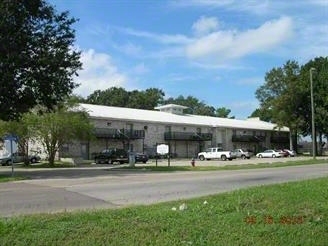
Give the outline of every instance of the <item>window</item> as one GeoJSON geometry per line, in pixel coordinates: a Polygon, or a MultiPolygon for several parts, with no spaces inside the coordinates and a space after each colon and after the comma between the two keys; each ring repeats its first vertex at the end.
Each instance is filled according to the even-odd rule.
{"type": "Polygon", "coordinates": [[[62,151],[64,152],[68,152],[69,150],[69,145],[67,144],[63,144],[61,148],[62,151]]]}
{"type": "Polygon", "coordinates": [[[129,123],[128,124],[127,122],[126,127],[128,130],[132,130],[133,128],[133,124],[129,123]]]}
{"type": "Polygon", "coordinates": [[[165,126],[165,132],[171,132],[171,126],[165,126]]]}

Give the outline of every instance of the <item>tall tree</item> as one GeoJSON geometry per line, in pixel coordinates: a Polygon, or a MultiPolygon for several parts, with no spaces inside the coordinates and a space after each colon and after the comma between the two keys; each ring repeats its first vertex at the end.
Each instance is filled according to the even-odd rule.
{"type": "Polygon", "coordinates": [[[152,110],[157,106],[163,102],[163,98],[165,95],[163,91],[159,89],[155,88],[149,88],[144,91],[140,91],[136,90],[129,92],[129,100],[126,106],[127,107],[135,108],[140,109],[152,110]]]}
{"type": "Polygon", "coordinates": [[[259,117],[260,119],[260,120],[268,122],[272,122],[272,118],[273,118],[271,111],[268,109],[262,108],[258,108],[254,110],[249,117],[259,117]]]}
{"type": "Polygon", "coordinates": [[[227,118],[236,118],[233,116],[229,117],[229,115],[231,112],[231,110],[224,107],[219,107],[221,108],[217,108],[215,112],[216,117],[227,118]]]}
{"type": "Polygon", "coordinates": [[[70,18],[68,12],[57,13],[55,9],[44,0],[32,0],[28,1],[14,0],[1,0],[0,5],[0,113],[0,119],[7,120],[19,118],[21,114],[28,111],[36,105],[40,104],[51,109],[60,102],[78,86],[73,80],[73,77],[81,67],[80,56],[81,53],[72,48],[75,40],[75,31],[71,28],[77,19],[70,18]]]}
{"type": "MultiPolygon", "coordinates": [[[[310,69],[314,67],[313,78],[313,91],[315,122],[315,126],[317,133],[313,138],[315,142],[318,135],[321,142],[322,136],[327,136],[328,128],[327,118],[328,114],[328,57],[317,57],[300,67],[296,61],[289,61],[280,68],[274,68],[266,74],[265,80],[265,84],[260,87],[256,92],[256,96],[260,103],[260,111],[262,115],[268,115],[272,122],[276,123],[280,126],[284,125],[289,127],[295,139],[300,132],[303,136],[312,135],[311,128],[312,117],[311,116],[311,101],[310,78],[310,69]]],[[[293,142],[295,147],[296,141],[293,142]]]]}
{"type": "Polygon", "coordinates": [[[163,91],[163,90],[155,88],[148,88],[150,89],[146,89],[145,92],[144,92],[147,98],[148,104],[148,109],[153,109],[157,106],[163,103],[165,94],[163,91]]]}
{"type": "Polygon", "coordinates": [[[131,91],[127,91],[121,87],[112,87],[103,91],[99,90],[94,91],[91,95],[89,95],[85,101],[87,103],[103,105],[109,106],[126,107],[153,110],[156,106],[162,102],[165,95],[163,91],[159,89],[155,88],[150,88],[143,91],[135,90],[131,91]]]}
{"type": "MultiPolygon", "coordinates": [[[[304,89],[299,81],[300,67],[296,61],[287,61],[282,67],[274,68],[265,74],[265,84],[259,87],[256,91],[256,96],[260,103],[260,111],[270,116],[272,121],[281,127],[285,126],[289,127],[292,134],[296,137],[298,130],[303,123],[303,117],[299,113],[299,108],[303,107],[302,97],[304,89]]],[[[294,142],[294,147],[297,147],[294,142]]]]}
{"type": "Polygon", "coordinates": [[[129,94],[124,88],[120,87],[112,87],[105,90],[97,90],[95,91],[87,97],[86,102],[86,103],[104,105],[109,106],[126,107],[126,105],[129,99],[129,94]]]}
{"type": "Polygon", "coordinates": [[[314,138],[315,142],[319,136],[320,146],[322,143],[322,138],[328,135],[328,120],[327,122],[328,114],[328,57],[317,57],[304,64],[301,68],[301,82],[303,86],[304,90],[304,94],[302,100],[303,104],[302,111],[301,111],[304,118],[304,123],[301,129],[303,135],[312,135],[312,127],[311,104],[310,77],[310,69],[314,68],[315,69],[312,73],[313,90],[314,112],[315,129],[316,131],[314,138]]]}

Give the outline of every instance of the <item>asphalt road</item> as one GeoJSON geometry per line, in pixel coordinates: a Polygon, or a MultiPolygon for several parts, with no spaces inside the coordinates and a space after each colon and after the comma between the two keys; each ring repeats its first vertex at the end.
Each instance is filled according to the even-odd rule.
{"type": "Polygon", "coordinates": [[[18,182],[0,183],[0,217],[6,217],[23,214],[44,213],[49,213],[78,210],[105,208],[115,208],[138,204],[148,204],[166,201],[184,199],[223,192],[251,186],[284,182],[328,176],[328,164],[276,168],[254,169],[230,171],[160,173],[148,171],[114,171],[107,167],[83,168],[48,170],[34,170],[27,173],[31,179],[18,182]]]}

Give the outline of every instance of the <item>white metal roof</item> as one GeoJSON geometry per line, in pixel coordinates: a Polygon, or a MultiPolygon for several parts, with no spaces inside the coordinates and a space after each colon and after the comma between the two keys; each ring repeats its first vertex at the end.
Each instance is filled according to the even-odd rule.
{"type": "Polygon", "coordinates": [[[165,112],[161,112],[152,110],[147,110],[128,108],[107,106],[87,104],[80,104],[80,107],[86,111],[91,118],[100,118],[112,120],[132,121],[145,122],[161,123],[168,124],[173,124],[194,125],[216,127],[246,129],[271,130],[290,131],[287,127],[280,129],[276,129],[276,125],[274,124],[258,120],[254,120],[254,117],[250,120],[243,120],[223,118],[206,116],[194,115],[187,114],[179,115],[165,112]]]}

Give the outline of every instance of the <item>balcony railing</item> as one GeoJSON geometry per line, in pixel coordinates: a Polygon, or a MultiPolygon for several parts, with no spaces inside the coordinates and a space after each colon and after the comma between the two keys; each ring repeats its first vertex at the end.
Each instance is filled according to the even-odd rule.
{"type": "Polygon", "coordinates": [[[98,138],[117,139],[144,139],[145,137],[145,131],[143,130],[137,130],[123,129],[103,128],[95,128],[95,136],[98,138]]]}
{"type": "Polygon", "coordinates": [[[212,133],[204,133],[186,132],[165,132],[164,135],[164,140],[170,141],[168,140],[173,140],[180,141],[178,140],[185,141],[208,141],[212,140],[212,133]]]}
{"type": "Polygon", "coordinates": [[[273,143],[288,143],[289,141],[289,137],[287,136],[271,136],[270,140],[272,144],[273,143]]]}
{"type": "Polygon", "coordinates": [[[233,135],[232,138],[232,142],[251,142],[256,143],[265,141],[265,136],[249,135],[233,135]]]}

